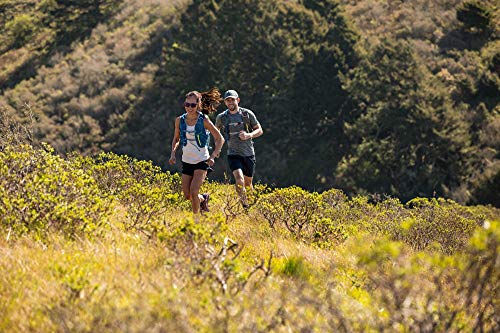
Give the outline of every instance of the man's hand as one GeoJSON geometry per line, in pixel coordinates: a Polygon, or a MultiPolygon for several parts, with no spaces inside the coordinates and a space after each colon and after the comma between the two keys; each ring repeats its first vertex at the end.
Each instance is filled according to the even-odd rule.
{"type": "Polygon", "coordinates": [[[252,139],[252,135],[251,134],[244,131],[240,131],[239,134],[239,138],[244,141],[251,139],[252,139]]]}

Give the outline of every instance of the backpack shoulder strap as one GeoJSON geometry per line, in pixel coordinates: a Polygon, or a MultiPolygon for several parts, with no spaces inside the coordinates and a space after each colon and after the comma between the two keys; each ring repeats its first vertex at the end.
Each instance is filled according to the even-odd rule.
{"type": "Polygon", "coordinates": [[[221,120],[221,124],[224,128],[224,130],[223,134],[226,140],[229,140],[229,124],[228,109],[225,110],[225,111],[220,114],[221,120]]]}
{"type": "Polygon", "coordinates": [[[187,125],[185,119],[187,114],[185,113],[179,117],[180,119],[179,127],[180,135],[180,140],[182,145],[184,146],[187,144],[186,133],[186,129],[187,125]]]}
{"type": "Polygon", "coordinates": [[[197,121],[195,125],[195,139],[199,147],[209,146],[209,136],[208,131],[204,126],[204,121],[206,117],[206,115],[202,113],[200,113],[198,117],[197,121]]]}
{"type": "Polygon", "coordinates": [[[252,128],[250,120],[249,111],[248,109],[242,108],[240,106],[240,111],[242,115],[242,116],[246,131],[248,132],[252,132],[252,128]]]}
{"type": "Polygon", "coordinates": [[[198,118],[197,122],[202,124],[203,125],[204,120],[206,117],[206,115],[202,113],[200,113],[198,118]]]}
{"type": "Polygon", "coordinates": [[[221,122],[225,125],[227,124],[228,120],[228,114],[227,116],[228,110],[226,109],[225,111],[221,113],[221,122]]]}

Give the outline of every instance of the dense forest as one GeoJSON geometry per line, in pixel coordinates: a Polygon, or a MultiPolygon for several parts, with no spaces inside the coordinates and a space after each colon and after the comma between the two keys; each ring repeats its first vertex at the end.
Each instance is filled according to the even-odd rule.
{"type": "MultiPolygon", "coordinates": [[[[350,194],[374,194],[397,197],[404,201],[419,196],[444,196],[466,204],[500,204],[500,72],[499,9],[494,0],[337,1],[331,0],[310,1],[233,0],[191,1],[138,0],[26,1],[0,0],[0,109],[2,121],[20,122],[30,128],[30,140],[36,145],[46,141],[60,154],[74,152],[92,156],[102,151],[113,152],[151,161],[165,170],[178,171],[179,167],[167,167],[174,118],[184,112],[180,102],[187,91],[195,89],[203,91],[215,86],[221,90],[236,89],[240,94],[242,106],[253,109],[266,133],[255,141],[257,156],[257,179],[272,186],[298,185],[316,192],[338,187],[350,194]]],[[[217,163],[214,179],[223,180],[228,167],[222,157],[217,163]]]]}

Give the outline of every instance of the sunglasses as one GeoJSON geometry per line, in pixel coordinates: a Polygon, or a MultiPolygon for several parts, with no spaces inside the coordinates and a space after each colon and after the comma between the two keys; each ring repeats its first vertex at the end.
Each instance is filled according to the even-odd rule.
{"type": "Polygon", "coordinates": [[[184,102],[184,107],[189,107],[193,108],[197,106],[199,104],[195,103],[190,103],[184,102]]]}

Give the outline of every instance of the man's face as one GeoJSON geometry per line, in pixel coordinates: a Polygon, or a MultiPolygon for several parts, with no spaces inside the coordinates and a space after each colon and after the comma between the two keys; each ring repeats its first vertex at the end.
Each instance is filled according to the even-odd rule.
{"type": "Polygon", "coordinates": [[[237,99],[230,97],[229,97],[224,100],[224,102],[225,104],[230,111],[234,111],[237,109],[238,105],[240,99],[238,97],[237,99]]]}

